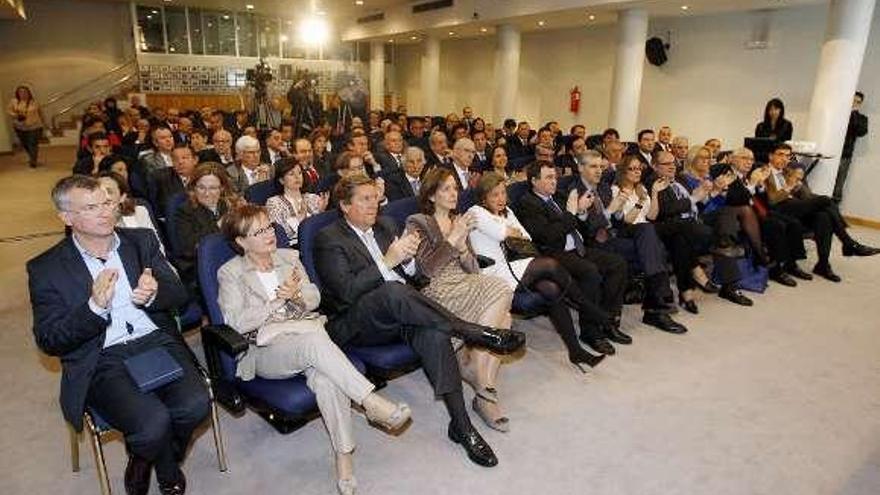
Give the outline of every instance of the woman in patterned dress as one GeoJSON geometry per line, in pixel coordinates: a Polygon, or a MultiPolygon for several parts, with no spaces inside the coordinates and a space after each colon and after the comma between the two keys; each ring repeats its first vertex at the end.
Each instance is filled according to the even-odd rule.
{"type": "MultiPolygon", "coordinates": [[[[459,193],[452,170],[438,167],[426,173],[418,198],[421,213],[409,216],[406,229],[418,232],[422,240],[415,258],[419,273],[429,278],[431,282],[421,290],[427,296],[441,304],[458,317],[471,322],[497,328],[509,329],[511,323],[510,310],[513,294],[507,283],[499,278],[482,274],[476,258],[469,244],[468,235],[476,226],[476,218],[470,214],[458,215],[455,210],[459,193]]],[[[495,384],[500,362],[499,357],[483,349],[462,347],[458,353],[462,376],[476,393],[472,406],[489,427],[504,432],[509,431],[509,419],[502,414],[495,384]]]]}

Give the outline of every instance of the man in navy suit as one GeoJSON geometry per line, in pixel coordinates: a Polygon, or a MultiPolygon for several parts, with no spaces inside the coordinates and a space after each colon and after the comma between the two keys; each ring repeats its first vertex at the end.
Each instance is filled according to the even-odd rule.
{"type": "Polygon", "coordinates": [[[77,175],[60,180],[51,193],[60,218],[71,228],[72,234],[27,264],[36,343],[47,354],[60,357],[62,365],[61,406],[65,419],[78,430],[82,429],[83,413],[88,406],[124,435],[130,456],[125,475],[126,493],[147,495],[153,465],[162,495],[184,494],[185,478],[179,467],[193,431],[210,412],[209,395],[178,330],[172,313],[187,302],[186,290],[161,254],[154,232],[144,229],[116,229],[117,209],[95,178],[77,175]],[[141,392],[125,366],[126,359],[157,348],[163,348],[183,369],[182,377],[151,392],[141,392]]]}

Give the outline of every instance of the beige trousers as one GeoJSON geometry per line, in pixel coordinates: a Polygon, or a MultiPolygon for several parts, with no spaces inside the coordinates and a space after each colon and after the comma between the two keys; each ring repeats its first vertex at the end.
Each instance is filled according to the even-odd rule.
{"type": "Polygon", "coordinates": [[[300,372],[305,374],[308,386],[314,393],[325,425],[329,433],[334,450],[338,453],[350,453],[355,447],[351,415],[351,400],[359,404],[376,388],[352,364],[345,355],[330,339],[322,328],[321,330],[300,334],[284,334],[273,339],[267,346],[250,348],[248,352],[255,353],[256,367],[256,374],[261,377],[271,379],[279,379],[288,378],[300,372]]]}

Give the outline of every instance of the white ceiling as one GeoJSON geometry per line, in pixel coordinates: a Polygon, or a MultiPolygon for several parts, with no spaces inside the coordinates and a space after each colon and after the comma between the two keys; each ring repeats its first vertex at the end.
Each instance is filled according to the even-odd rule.
{"type": "MultiPolygon", "coordinates": [[[[413,17],[409,10],[410,6],[429,0],[363,0],[363,5],[356,5],[356,0],[136,0],[139,5],[183,5],[213,9],[245,11],[248,4],[254,5],[254,12],[286,18],[300,18],[315,12],[324,12],[338,33],[346,40],[381,40],[404,44],[419,42],[426,34],[460,38],[493,35],[496,26],[503,22],[516,24],[524,32],[616,23],[617,11],[629,8],[645,8],[651,17],[696,16],[738,11],[780,9],[804,5],[824,3],[828,0],[541,0],[455,0],[455,7],[413,17]],[[384,11],[387,20],[363,25],[356,25],[356,18],[384,11]],[[481,13],[479,20],[474,20],[471,12],[481,13]],[[687,10],[682,10],[682,5],[687,5],[687,10]]],[[[76,0],[127,3],[129,0],[76,0]]]]}

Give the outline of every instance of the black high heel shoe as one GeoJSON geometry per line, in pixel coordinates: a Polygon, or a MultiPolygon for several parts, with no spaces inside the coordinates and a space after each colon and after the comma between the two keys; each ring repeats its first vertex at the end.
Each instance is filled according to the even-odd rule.
{"type": "Polygon", "coordinates": [[[594,355],[585,350],[581,349],[580,351],[575,351],[575,353],[569,353],[568,358],[571,364],[581,371],[581,372],[585,374],[588,372],[581,365],[582,362],[591,368],[593,368],[605,359],[606,355],[594,355]]]}
{"type": "Polygon", "coordinates": [[[688,301],[684,299],[680,294],[679,297],[679,306],[688,312],[694,314],[699,314],[699,311],[695,301],[693,300],[688,301]]]}

